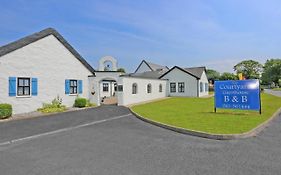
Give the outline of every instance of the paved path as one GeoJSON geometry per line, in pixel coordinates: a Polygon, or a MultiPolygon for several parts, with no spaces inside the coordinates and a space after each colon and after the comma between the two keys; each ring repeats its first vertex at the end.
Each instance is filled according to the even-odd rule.
{"type": "Polygon", "coordinates": [[[264,91],[269,94],[270,94],[281,97],[281,91],[274,91],[269,89],[265,89],[264,91]]]}
{"type": "MultiPolygon", "coordinates": [[[[6,145],[0,147],[0,175],[34,174],[73,175],[79,174],[86,175],[94,174],[101,175],[151,175],[168,175],[173,174],[178,175],[209,174],[220,175],[231,174],[240,175],[277,174],[281,174],[281,117],[276,118],[274,123],[257,137],[242,140],[226,141],[219,141],[183,135],[151,125],[137,119],[134,116],[131,115],[117,119],[106,121],[92,125],[29,140],[6,145]]],[[[104,117],[112,118],[112,117],[126,114],[128,111],[124,108],[110,106],[106,106],[93,110],[70,114],[61,117],[70,117],[67,119],[76,120],[75,117],[95,118],[98,121],[104,117]]],[[[40,120],[48,122],[45,118],[40,120]]],[[[1,130],[1,137],[4,131],[1,130]]],[[[55,119],[60,120],[60,116],[55,119]]]]}

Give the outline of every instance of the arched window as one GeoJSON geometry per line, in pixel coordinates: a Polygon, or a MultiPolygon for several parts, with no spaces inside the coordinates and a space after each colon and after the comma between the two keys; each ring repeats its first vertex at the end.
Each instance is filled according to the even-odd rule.
{"type": "Polygon", "coordinates": [[[133,83],[132,88],[132,94],[137,94],[137,84],[135,83],[133,83]]]}
{"type": "Polygon", "coordinates": [[[159,84],[159,92],[162,92],[162,84],[159,84]]]}
{"type": "Polygon", "coordinates": [[[147,87],[147,93],[151,93],[152,88],[151,84],[148,84],[147,87]]]}

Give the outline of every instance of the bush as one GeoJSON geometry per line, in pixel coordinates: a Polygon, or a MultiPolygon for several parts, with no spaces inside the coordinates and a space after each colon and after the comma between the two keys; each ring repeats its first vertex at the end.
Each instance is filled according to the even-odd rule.
{"type": "Polygon", "coordinates": [[[12,105],[8,104],[0,104],[0,119],[3,119],[8,118],[12,116],[12,105]]]}
{"type": "Polygon", "coordinates": [[[88,98],[86,105],[86,107],[92,107],[96,106],[93,102],[92,104],[88,98]]]}
{"type": "Polygon", "coordinates": [[[62,105],[62,100],[58,95],[50,104],[48,103],[43,103],[43,107],[38,109],[37,111],[39,111],[45,113],[61,112],[62,112],[66,110],[66,106],[62,105]]]}
{"type": "Polygon", "coordinates": [[[87,101],[87,99],[85,98],[77,97],[75,100],[74,106],[77,107],[81,108],[86,107],[87,101]]]}

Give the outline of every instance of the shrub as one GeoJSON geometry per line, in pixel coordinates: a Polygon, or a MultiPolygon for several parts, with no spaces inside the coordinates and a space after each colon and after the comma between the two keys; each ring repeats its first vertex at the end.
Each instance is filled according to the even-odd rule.
{"type": "Polygon", "coordinates": [[[86,107],[87,101],[87,99],[85,98],[77,97],[75,100],[74,106],[77,107],[81,108],[86,107]]]}
{"type": "Polygon", "coordinates": [[[0,104],[0,119],[3,119],[8,118],[12,116],[12,105],[8,104],[0,104]]]}
{"type": "Polygon", "coordinates": [[[93,102],[92,104],[88,98],[86,105],[86,107],[92,107],[96,106],[93,102]]]}
{"type": "Polygon", "coordinates": [[[58,95],[55,99],[53,99],[51,103],[43,103],[43,107],[38,109],[37,111],[39,111],[45,113],[61,112],[65,111],[66,110],[66,106],[62,105],[62,97],[61,99],[58,95]]]}

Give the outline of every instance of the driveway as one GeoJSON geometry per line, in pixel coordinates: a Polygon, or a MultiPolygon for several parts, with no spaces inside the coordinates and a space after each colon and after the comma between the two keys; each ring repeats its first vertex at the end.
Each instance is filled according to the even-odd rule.
{"type": "Polygon", "coordinates": [[[274,91],[270,89],[265,89],[264,91],[269,94],[270,94],[281,97],[281,91],[274,91]]]}
{"type": "MultiPolygon", "coordinates": [[[[281,117],[276,118],[274,123],[257,137],[242,140],[224,141],[209,140],[207,139],[184,135],[151,125],[137,119],[132,115],[127,115],[128,111],[126,108],[114,106],[104,106],[99,108],[73,113],[66,113],[61,116],[56,116],[37,119],[47,121],[55,119],[61,123],[70,122],[70,126],[77,124],[84,127],[79,127],[35,138],[16,142],[0,146],[0,169],[1,175],[36,174],[69,175],[79,174],[86,175],[94,174],[101,175],[151,175],[164,175],[173,174],[177,175],[208,174],[220,175],[229,174],[239,174],[243,175],[252,174],[281,174],[281,170],[280,166],[281,162],[281,129],[280,125],[281,121],[281,117]],[[72,123],[67,120],[72,120],[77,121],[72,123]],[[92,124],[85,125],[87,122],[92,124]]],[[[2,140],[19,137],[18,133],[24,132],[21,130],[30,128],[21,126],[33,121],[22,120],[11,123],[0,123],[2,140]],[[8,130],[3,130],[3,125],[12,125],[14,129],[4,126],[8,130]],[[17,134],[7,134],[3,137],[3,132],[12,132],[17,134]],[[16,132],[17,128],[22,131],[16,132]]],[[[23,136],[36,133],[43,130],[37,129],[27,134],[23,134],[23,136]]],[[[37,125],[44,125],[37,121],[37,125]]],[[[30,124],[29,127],[37,127],[30,124]]],[[[60,129],[57,125],[54,129],[60,129]]]]}

